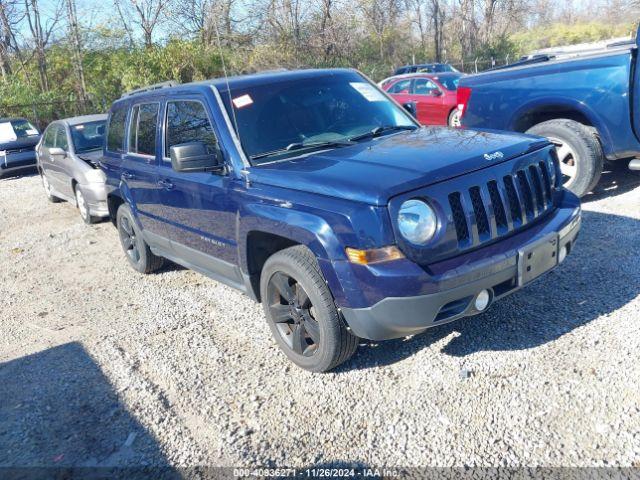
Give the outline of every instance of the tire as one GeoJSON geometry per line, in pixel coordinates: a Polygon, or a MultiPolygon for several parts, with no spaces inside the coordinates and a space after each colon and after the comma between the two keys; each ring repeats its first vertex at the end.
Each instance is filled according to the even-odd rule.
{"type": "Polygon", "coordinates": [[[449,127],[453,128],[457,128],[461,126],[461,122],[459,116],[459,112],[457,108],[454,108],[450,113],[448,117],[448,121],[447,123],[449,127]]]}
{"type": "Polygon", "coordinates": [[[134,218],[130,208],[127,204],[122,204],[117,211],[116,223],[122,248],[129,263],[133,269],[140,273],[148,274],[156,271],[162,267],[164,263],[164,258],[154,255],[143,238],[142,233],[134,218]]]}
{"type": "Polygon", "coordinates": [[[89,206],[85,200],[80,185],[76,184],[74,188],[74,192],[76,200],[76,205],[79,211],[81,218],[85,224],[92,224],[97,223],[98,219],[95,217],[91,216],[89,206]]]}
{"type": "Polygon", "coordinates": [[[546,137],[556,145],[563,175],[563,186],[580,197],[593,190],[599,181],[603,169],[604,159],[604,153],[597,137],[592,128],[575,121],[566,119],[557,119],[544,122],[531,127],[526,133],[546,137]]]}
{"type": "Polygon", "coordinates": [[[314,255],[309,249],[303,246],[294,246],[275,253],[266,262],[262,271],[260,286],[261,297],[268,324],[278,345],[288,358],[299,367],[312,372],[326,372],[345,362],[355,353],[358,343],[358,338],[349,332],[341,319],[330,291],[326,284],[314,255]]]}
{"type": "Polygon", "coordinates": [[[55,196],[51,193],[52,191],[51,186],[48,180],[44,174],[45,173],[41,173],[41,179],[45,193],[46,196],[49,202],[54,203],[58,203],[62,201],[61,199],[55,196]]]}

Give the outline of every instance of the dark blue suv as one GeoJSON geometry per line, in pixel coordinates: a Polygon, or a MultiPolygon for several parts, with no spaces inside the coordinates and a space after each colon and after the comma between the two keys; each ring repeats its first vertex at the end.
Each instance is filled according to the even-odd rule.
{"type": "Polygon", "coordinates": [[[357,349],[358,338],[381,340],[414,335],[430,327],[485,311],[493,301],[513,292],[561,263],[573,247],[580,227],[580,203],[576,196],[561,188],[558,161],[553,145],[541,138],[516,134],[420,127],[408,113],[358,72],[351,70],[308,70],[262,74],[182,85],[160,84],[122,96],[111,108],[102,166],[107,175],[109,207],[129,263],[139,272],[148,273],[159,269],[165,258],[241,290],[264,305],[265,314],[276,341],[293,363],[312,371],[326,371],[347,360],[357,349]]]}

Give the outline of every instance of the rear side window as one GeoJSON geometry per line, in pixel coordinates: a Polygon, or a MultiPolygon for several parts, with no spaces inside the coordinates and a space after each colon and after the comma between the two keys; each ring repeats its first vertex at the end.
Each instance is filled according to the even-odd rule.
{"type": "Polygon", "coordinates": [[[107,142],[107,150],[120,153],[124,151],[125,127],[127,110],[123,108],[113,111],[109,119],[107,142]]]}
{"type": "Polygon", "coordinates": [[[170,147],[177,145],[192,142],[201,142],[210,147],[211,152],[215,151],[215,147],[217,142],[213,128],[210,122],[204,106],[200,101],[176,101],[167,103],[167,119],[165,156],[170,157],[170,147]]]}
{"type": "Polygon", "coordinates": [[[68,143],[67,136],[66,132],[64,128],[60,126],[58,126],[56,134],[56,147],[61,148],[66,151],[68,150],[68,143]]]}
{"type": "Polygon", "coordinates": [[[144,155],[155,156],[157,126],[159,107],[159,103],[150,103],[135,106],[132,112],[132,119],[130,123],[129,138],[129,152],[144,155]]]}

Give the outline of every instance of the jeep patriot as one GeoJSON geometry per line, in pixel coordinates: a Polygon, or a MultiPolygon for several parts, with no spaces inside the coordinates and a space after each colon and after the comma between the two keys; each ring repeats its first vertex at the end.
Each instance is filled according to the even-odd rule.
{"type": "Polygon", "coordinates": [[[154,272],[167,259],[236,288],[263,304],[267,321],[279,347],[297,366],[316,372],[331,370],[353,356],[360,337],[377,341],[414,335],[432,327],[486,311],[496,300],[517,290],[560,264],[572,249],[580,227],[579,198],[562,187],[560,168],[554,147],[547,139],[515,133],[495,133],[421,126],[404,109],[357,71],[341,69],[272,72],[182,85],[159,84],[126,94],[111,106],[101,167],[106,172],[109,210],[130,265],[140,273],[154,272]]]}

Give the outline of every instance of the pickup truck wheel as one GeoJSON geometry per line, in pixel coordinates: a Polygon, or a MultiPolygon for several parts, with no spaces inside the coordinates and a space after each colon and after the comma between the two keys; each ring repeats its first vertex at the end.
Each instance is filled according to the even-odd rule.
{"type": "Polygon", "coordinates": [[[565,119],[558,119],[540,123],[530,128],[526,133],[547,137],[556,147],[560,163],[563,180],[563,186],[577,195],[582,196],[592,190],[597,185],[602,172],[604,160],[604,153],[597,137],[590,128],[576,121],[565,119]]]}
{"type": "Polygon", "coordinates": [[[349,332],[341,320],[333,299],[319,268],[316,258],[310,250],[303,246],[294,246],[278,252],[271,256],[265,264],[261,276],[261,298],[269,326],[277,343],[290,360],[303,369],[315,372],[325,372],[348,360],[357,349],[358,339],[349,332]]]}
{"type": "Polygon", "coordinates": [[[141,232],[134,219],[131,211],[128,205],[124,204],[119,207],[117,214],[117,227],[122,247],[129,263],[134,269],[140,273],[148,274],[157,270],[162,267],[164,263],[164,259],[153,254],[144,240],[141,232]]]}

